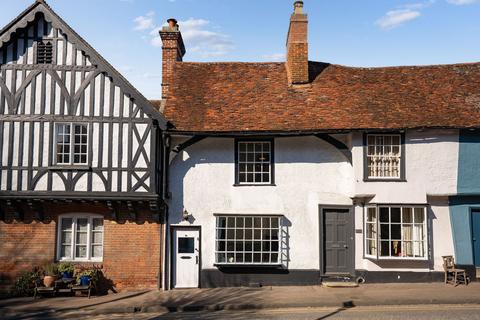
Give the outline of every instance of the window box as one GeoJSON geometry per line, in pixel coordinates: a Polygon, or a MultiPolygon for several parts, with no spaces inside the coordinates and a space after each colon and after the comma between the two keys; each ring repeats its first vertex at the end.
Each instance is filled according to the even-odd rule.
{"type": "Polygon", "coordinates": [[[280,255],[281,251],[281,216],[245,215],[220,215],[216,217],[216,236],[215,259],[215,265],[224,267],[229,266],[246,266],[250,267],[263,266],[277,267],[281,265],[281,259],[280,255]]]}
{"type": "Polygon", "coordinates": [[[68,214],[59,216],[58,226],[57,247],[57,261],[87,262],[101,262],[103,259],[103,246],[104,224],[104,220],[102,216],[95,215],[75,214],[68,214]]]}
{"type": "Polygon", "coordinates": [[[273,139],[239,139],[235,141],[235,182],[234,186],[259,186],[261,185],[274,186],[274,144],[273,139]]]}
{"type": "Polygon", "coordinates": [[[364,181],[383,182],[392,181],[405,182],[405,137],[403,133],[370,133],[364,135],[364,181]]]}
{"type": "Polygon", "coordinates": [[[365,207],[364,231],[365,257],[378,260],[428,260],[428,242],[427,213],[426,206],[397,206],[378,205],[365,207]]]}

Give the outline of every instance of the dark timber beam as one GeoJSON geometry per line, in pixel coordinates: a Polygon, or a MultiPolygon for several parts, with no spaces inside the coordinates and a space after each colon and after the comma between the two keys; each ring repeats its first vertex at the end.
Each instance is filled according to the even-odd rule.
{"type": "Polygon", "coordinates": [[[182,143],[176,146],[172,149],[173,152],[178,153],[190,146],[201,141],[202,140],[206,138],[206,136],[203,136],[197,135],[182,143]]]}
{"type": "Polygon", "coordinates": [[[346,157],[350,164],[354,164],[352,162],[352,154],[349,148],[342,142],[336,139],[330,135],[328,134],[315,134],[316,137],[323,140],[336,148],[346,157]]]}

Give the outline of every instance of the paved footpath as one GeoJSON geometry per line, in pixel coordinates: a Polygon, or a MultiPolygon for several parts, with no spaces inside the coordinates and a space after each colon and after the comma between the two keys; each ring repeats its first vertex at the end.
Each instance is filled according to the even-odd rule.
{"type": "Polygon", "coordinates": [[[320,286],[292,287],[236,288],[226,288],[160,291],[152,291],[114,294],[90,299],[79,297],[44,298],[35,300],[27,298],[0,300],[0,319],[13,319],[58,318],[62,315],[70,314],[74,318],[74,314],[80,312],[84,316],[99,316],[109,314],[121,314],[128,315],[132,319],[141,319],[141,314],[151,314],[174,315],[178,312],[204,312],[211,311],[230,312],[234,311],[251,312],[259,312],[263,310],[270,310],[292,308],[299,310],[309,308],[329,308],[345,310],[354,309],[358,310],[362,307],[384,306],[459,305],[471,305],[480,306],[480,283],[473,283],[468,286],[461,286],[455,287],[438,283],[431,284],[366,284],[356,288],[325,288],[320,286]]]}

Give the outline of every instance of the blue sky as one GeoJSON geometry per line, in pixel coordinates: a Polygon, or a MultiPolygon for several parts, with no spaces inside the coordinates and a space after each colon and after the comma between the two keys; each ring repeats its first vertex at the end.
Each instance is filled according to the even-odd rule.
{"type": "MultiPolygon", "coordinates": [[[[283,61],[285,52],[285,42],[289,18],[293,10],[293,0],[51,0],[46,2],[60,15],[148,98],[160,98],[161,68],[161,47],[157,31],[167,18],[174,17],[179,20],[187,49],[186,61],[283,61]]],[[[480,61],[480,0],[427,0],[423,1],[379,0],[305,0],[305,9],[309,16],[310,60],[322,61],[353,66],[371,66],[437,64],[480,61]]],[[[30,4],[34,0],[1,0],[0,25],[5,25],[30,4]]]]}

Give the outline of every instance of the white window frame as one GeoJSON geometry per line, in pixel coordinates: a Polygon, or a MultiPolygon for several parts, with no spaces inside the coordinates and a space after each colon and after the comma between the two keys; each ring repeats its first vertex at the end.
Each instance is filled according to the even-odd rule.
{"type": "MultiPolygon", "coordinates": [[[[427,206],[419,205],[370,205],[364,207],[364,254],[365,258],[380,260],[418,260],[425,261],[429,259],[429,236],[428,219],[427,206]],[[412,231],[412,240],[406,240],[412,243],[412,249],[414,242],[423,242],[423,247],[424,257],[416,256],[412,257],[406,256],[383,256],[380,254],[381,244],[380,216],[380,208],[389,208],[389,219],[391,219],[391,208],[401,208],[400,214],[401,244],[403,246],[404,238],[403,227],[405,223],[403,221],[403,208],[412,208],[412,219],[415,219],[415,209],[423,209],[423,229],[424,239],[420,241],[421,240],[416,239],[416,233],[412,231]],[[368,212],[368,208],[375,208],[376,212],[376,220],[373,224],[376,226],[376,237],[375,241],[376,247],[376,255],[368,254],[368,240],[371,240],[367,236],[368,224],[372,222],[367,222],[368,212]]],[[[391,236],[391,227],[392,223],[390,220],[389,225],[389,243],[392,241],[391,236]]],[[[415,220],[412,220],[412,223],[407,223],[412,225],[414,230],[415,220]]]]}
{"type": "MultiPolygon", "coordinates": [[[[273,185],[273,150],[274,145],[272,140],[238,140],[236,143],[237,161],[236,165],[238,169],[237,170],[236,183],[239,185],[273,185]],[[255,156],[257,154],[255,148],[255,144],[269,144],[269,149],[268,153],[269,157],[269,161],[265,161],[257,162],[255,156]],[[263,180],[263,175],[267,173],[263,171],[263,165],[265,165],[268,164],[268,180],[269,181],[255,181],[255,175],[260,174],[263,180]],[[253,171],[241,171],[241,165],[249,166],[249,165],[253,166],[253,171]],[[262,166],[262,171],[257,172],[254,166],[258,164],[262,166]],[[248,182],[247,175],[252,173],[253,177],[253,182],[248,182]],[[247,152],[241,152],[241,145],[246,144],[247,152]],[[253,153],[253,161],[248,161],[248,153],[253,153]],[[247,159],[242,161],[241,157],[242,153],[247,153],[247,159]],[[240,176],[245,173],[247,181],[241,181],[240,176]],[[253,145],[253,152],[248,151],[248,145],[253,145]]],[[[262,146],[262,154],[267,152],[263,152],[263,146],[262,146]]]]}
{"type": "Polygon", "coordinates": [[[277,266],[281,264],[282,240],[281,228],[282,220],[282,216],[268,215],[215,215],[215,265],[230,265],[234,266],[249,265],[266,265],[277,266]],[[243,227],[237,227],[237,218],[252,218],[252,227],[247,229],[245,219],[243,219],[243,227]],[[261,228],[254,228],[255,223],[253,219],[260,218],[261,220],[261,228]],[[226,217],[225,228],[219,227],[219,219],[226,217]],[[266,251],[263,251],[263,242],[269,242],[270,250],[266,251]],[[228,218],[234,219],[235,225],[233,228],[228,226],[228,218]],[[243,242],[243,250],[237,251],[237,246],[236,245],[238,241],[243,242]],[[247,241],[252,243],[252,250],[250,251],[245,249],[245,245],[247,241]],[[269,230],[270,235],[270,239],[263,239],[263,232],[269,230]],[[269,218],[270,224],[268,228],[263,226],[264,218],[269,218]],[[251,240],[246,238],[246,230],[251,229],[252,236],[251,240]],[[237,254],[243,255],[243,262],[235,262],[237,254]],[[228,240],[234,241],[233,250],[228,250],[228,240]],[[259,229],[261,230],[260,239],[255,238],[255,230],[259,229]],[[255,242],[261,242],[259,251],[254,251],[255,242]],[[272,242],[278,242],[278,247],[277,251],[272,250],[272,242]],[[262,262],[264,253],[269,255],[269,262],[262,262]],[[237,230],[243,230],[243,238],[237,238],[237,230]],[[225,250],[219,250],[219,242],[225,242],[225,250]],[[234,238],[228,239],[228,231],[233,229],[234,238]],[[271,234],[272,229],[277,232],[277,239],[272,239],[271,234]],[[220,230],[225,230],[225,239],[219,238],[220,230]],[[260,254],[260,262],[254,262],[255,258],[254,257],[255,254],[260,254]],[[248,262],[245,261],[246,254],[251,254],[252,259],[248,262]],[[277,219],[277,227],[272,227],[272,219],[277,219]],[[225,261],[219,261],[218,256],[224,254],[225,261]],[[277,254],[277,259],[272,261],[272,255],[277,254]],[[229,260],[229,256],[233,254],[233,262],[229,260]]]}
{"type": "MultiPolygon", "coordinates": [[[[365,142],[366,146],[365,153],[366,151],[365,158],[366,163],[365,165],[366,175],[365,175],[368,180],[398,180],[402,179],[403,173],[403,157],[404,157],[402,145],[402,134],[396,133],[387,133],[383,134],[367,134],[365,142]],[[378,155],[369,155],[369,146],[370,148],[369,140],[370,136],[375,138],[375,141],[377,137],[383,137],[383,141],[385,141],[385,137],[397,137],[399,140],[398,149],[399,147],[398,164],[398,175],[394,176],[376,175],[370,175],[369,162],[369,158],[376,157],[383,158],[394,157],[392,152],[389,154],[385,154],[384,150],[383,153],[378,155]]],[[[374,145],[375,149],[381,145],[377,145],[376,140],[374,145]]],[[[384,142],[381,146],[383,150],[386,146],[384,142]]],[[[397,146],[392,144],[387,145],[391,147],[397,146]]],[[[390,168],[390,172],[394,169],[390,168]]]]}
{"type": "Polygon", "coordinates": [[[103,262],[104,248],[105,224],[105,220],[103,216],[99,215],[89,214],[79,214],[66,214],[58,216],[57,229],[57,261],[82,262],[103,262]],[[76,246],[77,224],[78,219],[88,219],[87,232],[87,252],[85,258],[76,258],[76,246]],[[62,219],[66,219],[72,219],[71,244],[71,248],[70,257],[61,257],[62,239],[62,219]],[[92,244],[93,246],[92,238],[93,232],[92,228],[94,219],[100,219],[103,221],[102,236],[102,243],[95,243],[95,245],[102,245],[102,257],[92,257],[92,244]]]}
{"type": "MultiPolygon", "coordinates": [[[[54,149],[54,154],[55,164],[58,165],[77,166],[88,165],[90,156],[89,151],[90,140],[89,129],[89,123],[67,122],[56,122],[54,125],[54,137],[55,142],[54,149]],[[58,140],[57,129],[61,125],[70,126],[70,147],[69,162],[59,162],[58,159],[57,147],[59,142],[58,140]],[[76,154],[74,149],[76,144],[75,143],[75,126],[86,126],[87,131],[86,135],[87,139],[86,147],[88,152],[84,153],[80,153],[79,156],[86,155],[86,162],[75,162],[74,158],[76,154]]],[[[80,147],[84,144],[80,143],[80,147]]]]}

